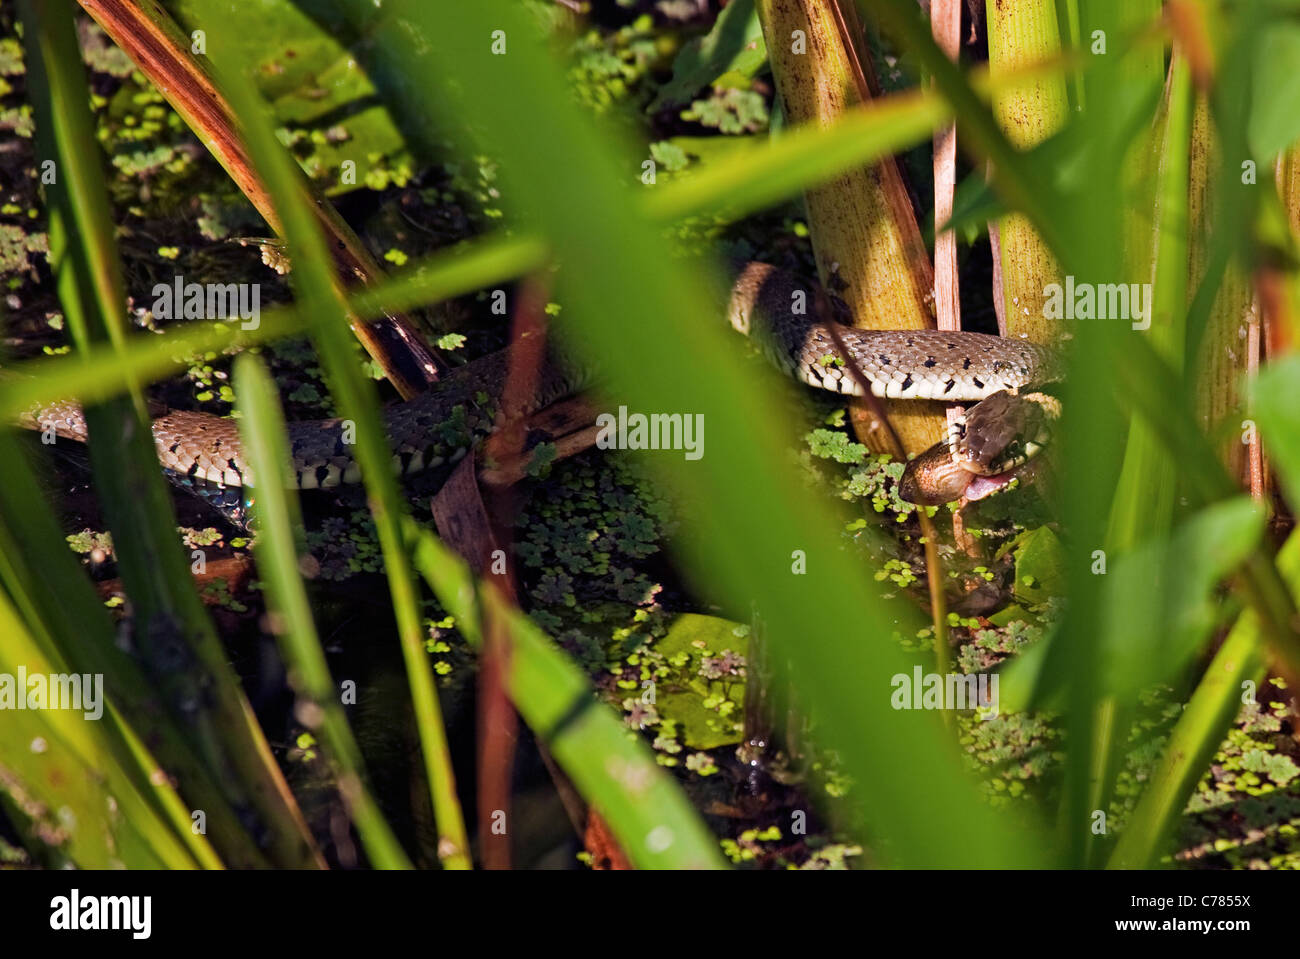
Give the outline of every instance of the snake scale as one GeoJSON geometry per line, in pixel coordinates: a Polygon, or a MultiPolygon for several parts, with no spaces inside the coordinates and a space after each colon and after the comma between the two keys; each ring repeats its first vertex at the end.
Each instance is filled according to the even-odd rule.
{"type": "MultiPolygon", "coordinates": [[[[732,327],[756,341],[776,367],[808,385],[846,395],[862,395],[861,382],[848,367],[855,366],[877,397],[977,403],[940,443],[909,463],[900,491],[905,499],[925,503],[978,498],[1005,484],[1007,474],[1031,458],[1046,441],[1058,408],[1053,398],[1035,390],[1060,379],[1060,361],[1050,349],[1026,342],[971,332],[861,330],[837,322],[844,305],[791,273],[755,261],[739,267],[725,312],[732,327]],[[812,308],[796,312],[798,302],[808,302],[812,308]]],[[[534,392],[503,409],[508,356],[504,349],[453,370],[432,391],[385,408],[384,422],[396,470],[407,476],[459,460],[492,430],[499,414],[524,417],[586,386],[590,376],[556,359],[545,363],[534,392]]],[[[170,480],[196,493],[241,526],[246,522],[247,489],[256,485],[245,460],[236,420],[204,413],[175,411],[152,422],[159,459],[170,480]]],[[[324,489],[361,480],[344,420],[322,419],[288,424],[295,479],[299,489],[324,489]]],[[[67,402],[32,410],[21,418],[22,425],[79,441],[87,439],[87,424],[77,403],[67,402]]]]}

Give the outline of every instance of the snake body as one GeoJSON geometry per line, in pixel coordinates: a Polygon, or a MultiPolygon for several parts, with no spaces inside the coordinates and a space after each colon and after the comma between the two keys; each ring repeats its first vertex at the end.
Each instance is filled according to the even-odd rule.
{"type": "MultiPolygon", "coordinates": [[[[433,391],[384,407],[382,420],[398,475],[412,475],[457,462],[492,430],[500,411],[512,418],[529,415],[584,387],[589,378],[573,364],[550,359],[544,364],[533,393],[515,405],[504,397],[510,352],[502,349],[451,371],[433,391]]],[[[169,481],[198,495],[238,525],[245,526],[251,498],[246,492],[257,484],[244,453],[237,420],[200,412],[176,411],[152,420],[152,432],[159,459],[169,481]]],[[[360,468],[354,456],[355,425],[342,418],[294,421],[287,424],[293,478],[299,490],[327,489],[360,482],[360,468]]],[[[20,417],[20,425],[82,442],[89,436],[81,405],[70,401],[35,409],[20,417]]]]}
{"type": "MultiPolygon", "coordinates": [[[[731,326],[755,340],[778,368],[808,385],[846,395],[862,395],[862,384],[848,367],[855,366],[878,398],[977,402],[1001,396],[982,418],[977,405],[949,440],[915,460],[904,485],[920,502],[941,501],[948,491],[927,472],[948,470],[973,476],[1000,473],[1033,453],[1032,447],[1045,441],[1043,426],[1049,418],[1014,400],[1023,392],[1059,379],[1060,364],[1051,350],[1025,342],[970,332],[862,330],[839,323],[834,317],[843,306],[816,287],[765,263],[744,264],[732,285],[726,311],[731,326]]],[[[430,392],[385,408],[384,423],[396,471],[407,476],[459,460],[492,430],[499,416],[524,417],[584,387],[591,378],[571,363],[548,359],[530,396],[506,400],[507,351],[502,350],[455,369],[430,392]]],[[[174,412],[153,420],[153,434],[160,461],[172,481],[197,493],[242,525],[247,488],[255,486],[235,420],[197,412],[174,412]]],[[[323,489],[360,481],[347,420],[335,419],[290,422],[288,429],[295,481],[300,489],[323,489]]],[[[22,424],[83,442],[87,437],[85,418],[75,401],[35,409],[22,417],[22,424]]]]}

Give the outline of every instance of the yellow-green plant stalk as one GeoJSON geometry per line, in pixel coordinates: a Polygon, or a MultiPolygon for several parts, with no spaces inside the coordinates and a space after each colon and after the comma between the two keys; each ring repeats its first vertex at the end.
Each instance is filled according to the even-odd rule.
{"type": "MultiPolygon", "coordinates": [[[[1150,138],[1139,139],[1151,160],[1135,157],[1131,168],[1139,182],[1132,185],[1136,209],[1127,226],[1132,282],[1152,282],[1153,290],[1149,337],[1156,350],[1178,371],[1183,364],[1188,286],[1187,266],[1188,240],[1184,226],[1188,213],[1189,154],[1193,111],[1191,75],[1185,56],[1176,49],[1170,63],[1164,95],[1150,138]]],[[[1131,422],[1123,470],[1113,503],[1108,538],[1110,548],[1123,551],[1131,548],[1147,534],[1166,532],[1171,521],[1176,484],[1175,469],[1149,424],[1137,417],[1131,422]]]]}
{"type": "MultiPolygon", "coordinates": [[[[1241,380],[1248,368],[1250,328],[1260,322],[1252,280],[1242,262],[1234,257],[1227,265],[1208,318],[1197,355],[1196,370],[1196,408],[1200,425],[1216,441],[1216,450],[1235,481],[1245,480],[1246,446],[1243,442],[1241,380]],[[1237,423],[1224,420],[1231,415],[1237,423]]],[[[1189,254],[1190,289],[1196,289],[1207,274],[1213,241],[1214,214],[1218,201],[1214,191],[1221,163],[1206,95],[1198,93],[1193,122],[1188,210],[1190,227],[1189,254]]]]}
{"type": "MultiPolygon", "coordinates": [[[[1007,334],[1043,343],[1054,343],[1060,336],[1059,322],[1043,316],[1047,285],[1060,282],[1060,267],[1050,248],[1024,215],[1012,212],[998,222],[1004,314],[1007,334]]],[[[990,70],[993,77],[1055,57],[1060,54],[1060,40],[1053,0],[987,0],[987,24],[990,70]]],[[[1059,75],[1045,75],[1010,92],[994,95],[994,115],[1011,145],[1026,151],[1051,136],[1066,122],[1069,108],[1065,80],[1059,75]]]]}
{"type": "MultiPolygon", "coordinates": [[[[1284,285],[1279,291],[1281,309],[1266,313],[1266,324],[1269,334],[1265,339],[1265,353],[1273,349],[1292,349],[1300,340],[1300,271],[1291,268],[1283,273],[1284,285]]],[[[1277,160],[1275,174],[1278,193],[1285,221],[1290,233],[1290,249],[1300,244],[1300,143],[1295,143],[1281,154],[1277,160]]]]}
{"type": "MultiPolygon", "coordinates": [[[[1187,237],[1184,229],[1187,213],[1190,134],[1193,113],[1191,75],[1185,58],[1176,50],[1171,60],[1160,108],[1148,136],[1138,138],[1126,164],[1132,201],[1126,224],[1126,259],[1130,282],[1150,282],[1154,286],[1149,330],[1142,333],[1176,371],[1182,369],[1187,297],[1187,237]]],[[[1168,456],[1154,427],[1139,416],[1130,421],[1126,450],[1107,530],[1107,548],[1122,555],[1147,539],[1167,534],[1172,522],[1177,479],[1173,460],[1168,456]]],[[[1112,792],[1122,756],[1122,735],[1131,721],[1132,705],[1110,696],[1099,707],[1096,728],[1092,808],[1101,808],[1112,792]]],[[[1095,843],[1089,851],[1091,864],[1099,865],[1103,847],[1095,843]]]]}
{"type": "MultiPolygon", "coordinates": [[[[805,194],[810,229],[821,281],[849,305],[856,325],[862,328],[917,329],[932,328],[933,275],[930,261],[894,159],[886,155],[872,166],[853,169],[805,194]]],[[[757,6],[776,83],[786,114],[794,125],[808,124],[825,128],[861,106],[868,96],[859,59],[838,5],[817,0],[758,0],[757,6]]],[[[892,401],[888,408],[889,420],[907,453],[920,452],[942,438],[945,419],[940,405],[931,401],[892,401]]],[[[864,403],[857,406],[852,417],[860,437],[872,450],[891,451],[891,443],[864,403]]]]}

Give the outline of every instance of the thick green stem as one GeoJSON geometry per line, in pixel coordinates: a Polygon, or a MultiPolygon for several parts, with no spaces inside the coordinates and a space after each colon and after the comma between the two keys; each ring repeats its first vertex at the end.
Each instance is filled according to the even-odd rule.
{"type": "MultiPolygon", "coordinates": [[[[854,169],[805,194],[810,229],[821,281],[849,304],[855,323],[864,328],[911,329],[932,328],[933,271],[895,160],[888,155],[869,167],[854,169]]],[[[841,18],[836,3],[823,0],[758,0],[757,4],[775,80],[788,118],[796,125],[830,126],[860,108],[868,96],[854,37],[844,35],[857,18],[841,18]]],[[[888,408],[889,419],[907,453],[918,453],[942,439],[945,421],[941,406],[931,401],[892,401],[888,408]]],[[[887,438],[866,404],[854,403],[853,416],[858,435],[872,450],[890,452],[887,438]]]]}
{"type": "MultiPolygon", "coordinates": [[[[1057,342],[1061,331],[1056,321],[1043,317],[1047,285],[1060,282],[1061,271],[1054,253],[1024,213],[1015,211],[1000,219],[998,226],[1006,334],[1044,343],[1057,342]]],[[[1053,0],[988,0],[987,15],[990,71],[994,76],[1055,57],[1060,54],[1060,40],[1053,0]]],[[[994,115],[1012,145],[1025,151],[1048,138],[1063,126],[1070,112],[1065,81],[1059,76],[1045,76],[1012,92],[994,96],[994,115]]]]}

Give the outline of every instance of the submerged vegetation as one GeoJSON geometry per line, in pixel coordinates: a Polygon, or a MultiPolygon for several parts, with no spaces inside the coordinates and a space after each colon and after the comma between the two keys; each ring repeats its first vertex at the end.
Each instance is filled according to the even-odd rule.
{"type": "Polygon", "coordinates": [[[1290,531],[1300,492],[1300,367],[1296,360],[1300,218],[1300,5],[1113,1],[931,3],[929,24],[909,0],[602,0],[598,2],[266,0],[251,30],[217,0],[81,0],[0,2],[0,256],[6,349],[0,391],[0,864],[34,867],[573,867],[832,869],[890,866],[1293,868],[1300,864],[1299,545],[1290,531]],[[715,292],[749,259],[818,279],[856,328],[972,330],[1059,346],[1067,366],[1052,443],[997,496],[935,507],[904,499],[904,463],[948,432],[943,403],[839,396],[778,375],[728,325],[715,292]],[[502,397],[475,390],[434,428],[439,450],[395,478],[381,406],[439,389],[513,343],[502,397]],[[262,482],[226,487],[183,465],[164,480],[146,422],[168,409],[234,419],[245,459],[218,464],[262,482]],[[606,449],[595,424],[625,408],[702,424],[691,449],[606,449]],[[292,422],[336,417],[361,483],[336,482],[323,459],[292,476],[292,422]],[[19,677],[99,677],[102,717],[31,700],[19,677]],[[542,334],[595,382],[513,415],[549,368],[534,344],[542,334]],[[170,290],[254,291],[257,308],[185,311],[170,290]],[[85,405],[85,446],[28,415],[73,398],[85,405]],[[1072,292],[1103,292],[1085,317],[1072,292]]]}

